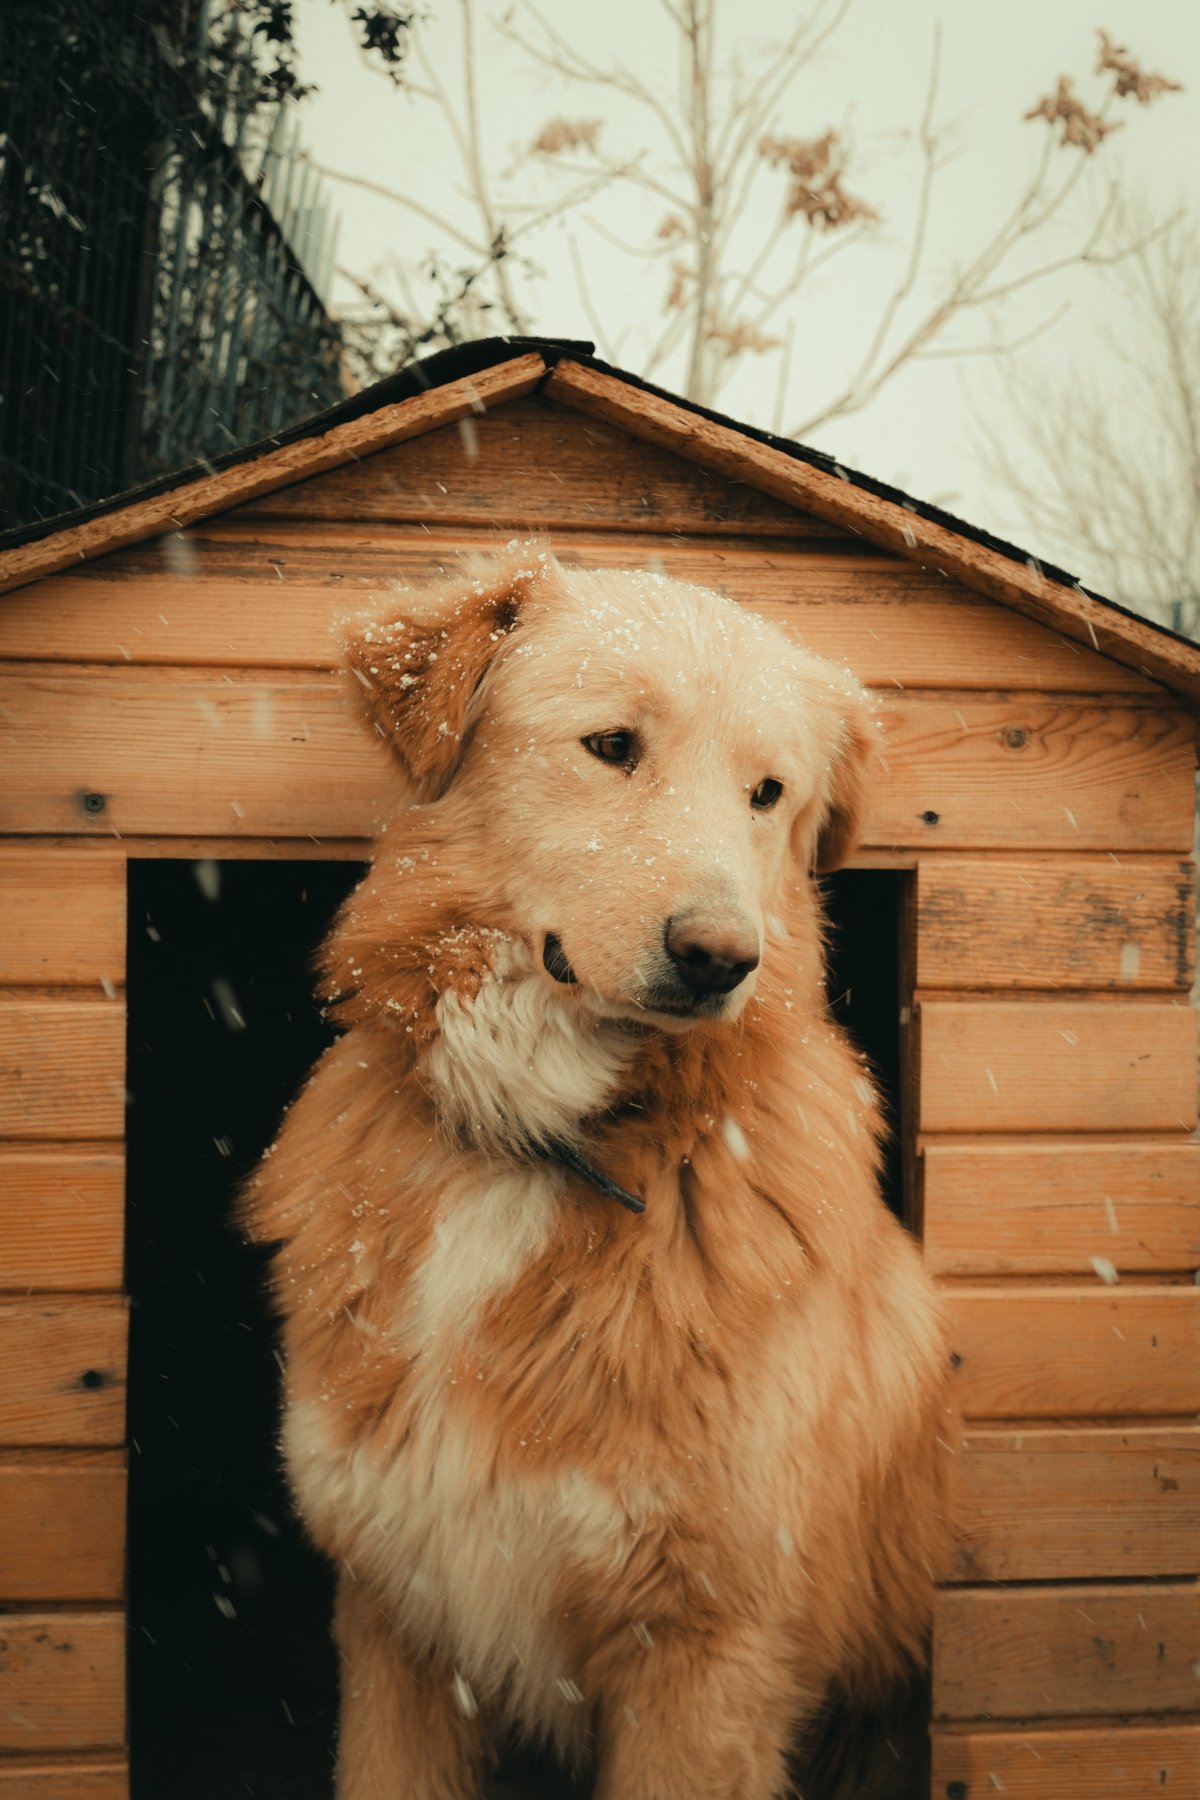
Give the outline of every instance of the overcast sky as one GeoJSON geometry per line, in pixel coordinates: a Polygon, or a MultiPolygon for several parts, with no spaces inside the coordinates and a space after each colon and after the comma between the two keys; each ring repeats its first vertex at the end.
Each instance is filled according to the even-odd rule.
{"type": "MultiPolygon", "coordinates": [[[[795,318],[789,381],[781,401],[781,355],[747,356],[716,403],[733,416],[791,432],[844,385],[903,266],[920,174],[912,133],[924,101],[936,23],[943,25],[938,115],[955,155],[938,182],[923,275],[896,324],[915,317],[956,263],[985,239],[1034,167],[1047,127],[1020,117],[1068,71],[1086,100],[1103,92],[1093,72],[1100,24],[1145,67],[1183,82],[1186,90],[1144,108],[1121,102],[1122,128],[1103,145],[1059,230],[1044,243],[1047,258],[1068,254],[1108,178],[1118,176],[1139,218],[1149,219],[1194,202],[1200,155],[1200,4],[1187,0],[957,0],[859,0],[763,129],[808,139],[835,125],[853,141],[854,162],[847,186],[876,205],[883,220],[866,252],[850,251],[804,288],[795,318]]],[[[302,74],[320,89],[301,109],[302,133],[314,159],[330,168],[394,187],[471,236],[480,231],[450,132],[432,102],[399,94],[357,52],[346,9],[322,0],[296,0],[302,74]]],[[[967,405],[1002,419],[1005,381],[994,362],[939,359],[909,367],[859,414],[814,428],[809,440],[855,466],[1042,551],[972,452],[967,405]]],[[[651,244],[667,204],[621,186],[526,236],[522,245],[541,273],[518,287],[540,334],[598,339],[600,354],[636,370],[664,322],[665,267],[618,247],[651,244]]],[[[601,142],[610,153],[667,172],[669,156],[660,127],[631,101],[560,80],[507,44],[494,27],[501,10],[477,3],[480,101],[488,170],[498,179],[552,117],[604,120],[601,142]]],[[[1056,369],[1077,362],[1121,394],[1103,326],[1124,319],[1112,281],[1091,271],[1072,271],[1012,299],[1001,318],[974,317],[955,332],[959,342],[986,343],[995,328],[1017,337],[1067,308],[1027,354],[1056,369]]],[[[571,43],[599,64],[626,64],[669,105],[678,106],[679,64],[675,33],[659,0],[605,0],[602,6],[547,0],[542,12],[571,43]]],[[[342,216],[339,263],[393,291],[395,262],[415,263],[436,243],[456,262],[470,260],[452,240],[404,208],[344,183],[329,184],[342,216]]],[[[801,10],[783,0],[719,0],[721,64],[746,63],[788,33],[801,10]]],[[[462,97],[460,0],[430,0],[423,37],[431,63],[457,105],[462,97]]],[[[751,196],[741,239],[748,252],[776,222],[782,185],[761,181],[751,196]]],[[[551,197],[558,177],[527,164],[520,180],[524,197],[551,197]]],[[[678,359],[653,372],[667,388],[683,383],[678,359]]],[[[538,26],[518,5],[509,10],[533,39],[538,26]]]]}

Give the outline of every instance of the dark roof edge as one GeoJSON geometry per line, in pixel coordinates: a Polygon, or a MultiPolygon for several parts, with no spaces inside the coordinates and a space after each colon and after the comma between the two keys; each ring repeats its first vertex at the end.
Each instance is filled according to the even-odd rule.
{"type": "Polygon", "coordinates": [[[517,336],[480,339],[450,346],[401,369],[344,400],[285,429],[216,458],[164,476],[70,512],[0,533],[0,552],[28,544],[170,490],[249,461],[266,452],[321,435],[332,428],[530,353],[540,354],[550,370],[561,360],[575,361],[835,477],[1070,588],[1182,645],[1194,647],[1192,639],[1082,584],[1072,574],[948,512],[840,462],[835,457],[788,438],[779,437],[686,398],[597,358],[590,341],[517,336]]]}

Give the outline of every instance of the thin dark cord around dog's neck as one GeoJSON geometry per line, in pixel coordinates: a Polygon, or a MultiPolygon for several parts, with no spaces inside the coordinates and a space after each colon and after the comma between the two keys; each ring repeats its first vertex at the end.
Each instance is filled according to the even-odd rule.
{"type": "Polygon", "coordinates": [[[645,1211],[645,1200],[626,1190],[595,1167],[572,1145],[562,1140],[554,1139],[534,1147],[535,1153],[545,1159],[559,1162],[587,1181],[602,1195],[617,1202],[633,1213],[640,1214],[645,1211]]]}

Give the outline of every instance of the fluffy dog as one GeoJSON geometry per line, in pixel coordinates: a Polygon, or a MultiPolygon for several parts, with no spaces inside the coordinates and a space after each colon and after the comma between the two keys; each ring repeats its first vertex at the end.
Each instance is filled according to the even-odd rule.
{"type": "Polygon", "coordinates": [[[788,1765],[835,1699],[871,1702],[920,1665],[945,1529],[944,1352],[936,1305],[915,1248],[877,1194],[879,1117],[869,1077],[824,1004],[820,896],[811,872],[836,866],[854,842],[875,734],[865,698],[850,678],[718,595],[652,574],[568,572],[530,545],[355,631],[349,659],[372,724],[402,762],[408,789],[367,877],[343,909],[324,952],[326,993],[346,1031],[317,1066],[245,1199],[248,1228],[272,1243],[286,1354],[285,1459],[302,1518],[340,1571],[336,1629],[342,1660],[339,1800],[468,1800],[505,1732],[548,1743],[568,1765],[593,1772],[599,1800],[768,1800],[788,1792],[788,1765]]]}

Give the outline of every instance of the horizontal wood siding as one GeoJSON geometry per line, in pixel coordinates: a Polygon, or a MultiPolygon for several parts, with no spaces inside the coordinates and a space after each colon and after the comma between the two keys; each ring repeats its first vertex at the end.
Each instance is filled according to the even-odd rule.
{"type": "Polygon", "coordinates": [[[503,534],[577,527],[633,529],[649,533],[804,535],[855,543],[855,537],[738,481],[707,473],[672,452],[646,447],[619,430],[529,399],[387,450],[256,501],[229,516],[424,524],[478,524],[503,534]]]}
{"type": "Polygon", "coordinates": [[[51,1612],[37,1614],[10,1614],[0,1624],[4,1645],[0,1716],[0,1750],[30,1751],[119,1747],[125,1735],[125,1623],[121,1612],[51,1612]]]}
{"type": "Polygon", "coordinates": [[[32,1297],[0,1300],[0,1445],[119,1446],[124,1442],[127,1339],[126,1303],[120,1297],[73,1297],[57,1299],[32,1297]]]}
{"type": "Polygon", "coordinates": [[[126,906],[124,858],[116,854],[103,857],[0,845],[0,986],[31,983],[51,986],[81,984],[110,990],[123,982],[125,967],[126,906]]]}
{"type": "Polygon", "coordinates": [[[0,1137],[31,1139],[120,1139],[123,1130],[124,1102],[125,1007],[123,1001],[48,998],[0,999],[0,1137]]]}
{"type": "MultiPolygon", "coordinates": [[[[87,833],[357,837],[371,833],[395,781],[388,754],[364,732],[344,682],[332,674],[244,670],[235,677],[208,670],[10,665],[0,673],[0,737],[9,777],[0,798],[0,828],[12,833],[87,833]]],[[[886,737],[865,832],[865,843],[881,847],[927,844],[940,848],[1059,847],[1066,831],[1075,847],[1186,851],[1190,844],[1194,753],[1190,721],[1158,709],[1081,702],[892,694],[882,700],[886,737]],[[1045,756],[1009,748],[1014,731],[1044,744],[1045,756]]]]}
{"type": "Polygon", "coordinates": [[[1128,1725],[965,1731],[935,1727],[932,1740],[932,1794],[935,1800],[961,1795],[961,1800],[991,1800],[992,1794],[1007,1795],[1009,1800],[1191,1800],[1200,1789],[1200,1726],[1158,1724],[1151,1726],[1128,1725]]]}
{"type": "MultiPolygon", "coordinates": [[[[160,538],[17,592],[0,607],[0,659],[330,668],[337,662],[334,621],[357,610],[402,614],[406,589],[451,577],[463,554],[495,548],[493,535],[294,522],[250,523],[229,519],[160,538]]],[[[788,630],[810,648],[852,668],[860,680],[883,689],[960,688],[1154,694],[1144,677],[973,593],[961,584],[864,549],[835,555],[806,543],[753,543],[568,532],[554,534],[553,548],[564,565],[586,568],[654,568],[673,578],[715,589],[788,630]]]]}
{"type": "Polygon", "coordinates": [[[129,1771],[127,1763],[117,1755],[107,1754],[100,1758],[88,1756],[47,1760],[44,1756],[12,1758],[0,1761],[0,1800],[129,1800],[129,1771]]]}
{"type": "Polygon", "coordinates": [[[949,1318],[954,1400],[968,1418],[1112,1417],[1195,1414],[1200,1408],[1200,1291],[1193,1286],[1112,1288],[1096,1284],[1090,1287],[953,1287],[944,1295],[949,1318]]]}
{"type": "Polygon", "coordinates": [[[1120,865],[1108,859],[1067,858],[1048,864],[1019,859],[985,862],[923,863],[918,872],[917,987],[924,989],[1190,989],[1194,971],[1196,895],[1193,864],[1177,859],[1120,865]]]}
{"type": "Polygon", "coordinates": [[[1196,1122],[1196,1067],[1197,1013],[1184,1002],[1146,1000],[1115,1003],[931,1000],[921,1002],[919,1018],[921,1092],[919,1126],[923,1132],[1003,1132],[1190,1131],[1196,1122]]]}
{"type": "Polygon", "coordinates": [[[1180,1575],[1200,1570],[1200,1426],[1043,1428],[1023,1424],[1004,1431],[967,1431],[960,1452],[957,1579],[964,1581],[1021,1581],[1180,1575]]]}
{"type": "Polygon", "coordinates": [[[1194,1582],[1101,1587],[942,1589],[937,1596],[934,1632],[933,1714],[936,1720],[1068,1718],[1110,1715],[1190,1713],[1196,1709],[1196,1663],[1200,1658],[1200,1590],[1194,1582]]]}
{"type": "Polygon", "coordinates": [[[124,1154],[119,1150],[74,1149],[56,1145],[0,1148],[0,1290],[56,1290],[120,1289],[124,1254],[124,1154]]]}
{"type": "Polygon", "coordinates": [[[1058,1140],[1042,1144],[1024,1139],[959,1143],[952,1140],[930,1141],[923,1154],[924,1251],[927,1265],[935,1274],[955,1276],[1094,1274],[1098,1258],[1120,1273],[1191,1272],[1200,1267],[1200,1144],[1191,1139],[1178,1142],[1058,1140]]]}
{"type": "Polygon", "coordinates": [[[0,1604],[46,1601],[120,1601],[124,1593],[126,1476],[123,1451],[54,1451],[0,1452],[0,1604]]]}

